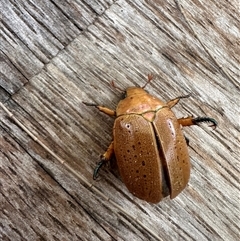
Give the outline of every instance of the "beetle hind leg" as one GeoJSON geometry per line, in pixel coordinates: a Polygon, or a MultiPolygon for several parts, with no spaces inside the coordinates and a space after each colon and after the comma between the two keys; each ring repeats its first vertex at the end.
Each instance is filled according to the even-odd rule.
{"type": "Polygon", "coordinates": [[[214,129],[217,127],[217,121],[215,119],[208,117],[199,117],[193,118],[191,115],[190,117],[184,118],[182,118],[178,119],[179,124],[183,126],[186,126],[197,125],[202,122],[209,122],[212,123],[208,126],[211,127],[214,129]]]}
{"type": "Polygon", "coordinates": [[[100,163],[99,161],[98,163],[94,170],[93,175],[93,179],[96,180],[98,176],[99,171],[103,165],[107,163],[110,160],[114,153],[114,142],[112,141],[107,150],[101,157],[100,163]]]}
{"type": "Polygon", "coordinates": [[[106,160],[101,159],[100,163],[99,161],[98,163],[94,170],[93,177],[94,180],[96,180],[98,176],[99,171],[101,168],[106,162],[106,160]]]}
{"type": "Polygon", "coordinates": [[[217,122],[214,118],[206,117],[197,117],[193,119],[194,123],[197,125],[199,124],[197,123],[205,122],[209,122],[212,123],[208,126],[211,127],[214,129],[216,128],[218,123],[217,122]]]}

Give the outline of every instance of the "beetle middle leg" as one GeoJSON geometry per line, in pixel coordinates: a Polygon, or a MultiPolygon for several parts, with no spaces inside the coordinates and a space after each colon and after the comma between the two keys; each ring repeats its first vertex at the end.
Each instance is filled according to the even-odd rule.
{"type": "Polygon", "coordinates": [[[84,104],[88,106],[93,106],[99,110],[100,111],[110,116],[116,116],[116,112],[115,111],[110,109],[106,107],[100,106],[96,104],[92,103],[82,102],[84,104]]]}
{"type": "Polygon", "coordinates": [[[100,169],[106,162],[110,161],[110,160],[114,153],[114,142],[112,141],[105,153],[101,156],[101,160],[97,165],[94,170],[93,177],[94,180],[98,177],[98,173],[100,169]]]}
{"type": "Polygon", "coordinates": [[[186,126],[197,125],[202,122],[209,122],[212,123],[208,126],[213,127],[214,130],[217,126],[217,121],[215,119],[208,117],[199,117],[193,118],[192,116],[188,116],[190,117],[182,118],[178,119],[179,124],[183,126],[186,126]]]}

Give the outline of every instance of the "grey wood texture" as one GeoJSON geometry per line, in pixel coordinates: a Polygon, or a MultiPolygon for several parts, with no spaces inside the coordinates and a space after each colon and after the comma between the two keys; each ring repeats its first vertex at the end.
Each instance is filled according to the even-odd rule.
{"type": "Polygon", "coordinates": [[[240,199],[240,91],[240,4],[238,0],[186,1],[166,0],[132,1],[116,0],[84,1],[74,0],[62,1],[58,0],[28,1],[1,0],[1,20],[0,136],[0,240],[191,240],[238,240],[240,230],[239,211],[240,199]],[[192,93],[190,98],[182,100],[173,110],[178,118],[189,115],[214,117],[218,122],[218,129],[212,130],[205,124],[184,129],[184,133],[190,140],[189,152],[191,157],[191,178],[187,187],[179,196],[172,200],[167,198],[158,204],[150,204],[136,198],[125,187],[115,169],[108,166],[102,168],[97,182],[92,180],[93,170],[100,157],[111,142],[114,119],[99,112],[94,108],[86,106],[81,101],[97,103],[114,109],[121,97],[120,93],[109,84],[113,79],[117,87],[124,89],[130,86],[145,85],[149,73],[154,74],[154,80],[145,88],[152,94],[166,101],[181,95],[192,93]]]}

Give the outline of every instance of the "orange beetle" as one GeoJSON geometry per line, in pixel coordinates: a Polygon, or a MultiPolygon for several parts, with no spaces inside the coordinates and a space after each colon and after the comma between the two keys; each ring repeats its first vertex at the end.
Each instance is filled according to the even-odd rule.
{"type": "MultiPolygon", "coordinates": [[[[115,111],[93,104],[85,103],[83,104],[94,106],[103,112],[111,116],[116,116],[113,131],[113,140],[107,150],[102,156],[94,172],[94,180],[100,168],[105,162],[110,160],[113,154],[115,155],[121,178],[130,192],[137,197],[151,203],[157,203],[164,197],[170,195],[170,199],[174,198],[184,189],[188,182],[190,174],[190,160],[186,140],[181,130],[181,126],[188,126],[197,124],[201,122],[211,122],[213,127],[217,127],[217,123],[214,119],[207,117],[199,117],[195,118],[191,117],[177,119],[171,108],[178,103],[179,100],[188,96],[179,97],[166,103],[147,93],[143,87],[131,87],[126,90],[126,97],[120,101],[115,111]]],[[[147,84],[151,81],[153,76],[149,75],[147,84]]]]}

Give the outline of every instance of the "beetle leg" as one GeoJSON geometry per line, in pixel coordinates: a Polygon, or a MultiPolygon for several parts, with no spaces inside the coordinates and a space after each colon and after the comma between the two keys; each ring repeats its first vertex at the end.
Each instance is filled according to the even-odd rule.
{"type": "Polygon", "coordinates": [[[211,123],[210,127],[213,127],[214,130],[217,126],[217,121],[215,119],[208,117],[199,117],[193,118],[191,115],[190,117],[184,118],[182,118],[178,119],[178,121],[180,125],[185,126],[197,125],[202,122],[209,122],[211,123]]]}
{"type": "Polygon", "coordinates": [[[84,104],[88,106],[93,106],[95,107],[100,111],[110,116],[116,116],[116,112],[115,111],[110,109],[106,107],[100,106],[96,104],[92,103],[82,102],[84,104]]]}
{"type": "Polygon", "coordinates": [[[93,177],[94,181],[98,176],[98,173],[100,169],[104,164],[110,160],[114,153],[114,142],[112,141],[107,150],[101,157],[101,160],[97,165],[94,170],[93,177]]]}
{"type": "Polygon", "coordinates": [[[167,105],[170,109],[178,103],[180,99],[184,98],[188,98],[190,95],[189,93],[188,95],[180,96],[167,102],[167,105]]]}

